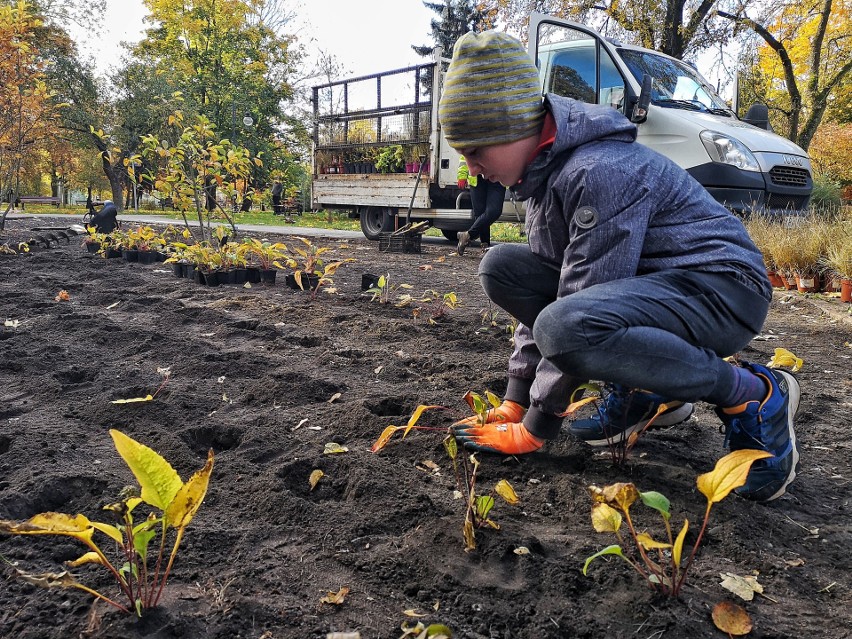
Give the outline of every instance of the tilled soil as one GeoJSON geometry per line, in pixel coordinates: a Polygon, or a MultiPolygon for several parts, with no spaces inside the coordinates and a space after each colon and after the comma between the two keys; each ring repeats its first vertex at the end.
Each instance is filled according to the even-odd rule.
{"type": "MultiPolygon", "coordinates": [[[[763,333],[741,356],[766,363],[777,346],[790,349],[806,362],[798,376],[804,393],[797,423],[802,450],[801,474],[787,495],[767,506],[731,497],[716,505],[686,586],[677,601],[659,597],[620,559],[597,560],[583,576],[583,560],[616,540],[591,529],[588,485],[628,481],[670,497],[675,528],[687,517],[691,523],[687,546],[695,539],[706,505],[694,482],[723,454],[723,436],[711,407],[700,405],[688,423],[643,435],[624,467],[564,434],[542,452],[518,458],[481,455],[477,486],[485,493],[500,479],[509,480],[520,498],[519,506],[498,502],[490,516],[501,528],[477,530],[477,550],[465,553],[462,532],[465,511],[440,431],[467,413],[464,392],[504,391],[510,320],[501,310],[494,319],[475,275],[480,253],[473,247],[461,258],[446,244],[424,244],[422,254],[383,253],[367,240],[316,239],[333,259],[354,258],[334,276],[334,292],[311,296],[277,285],[204,287],[173,276],[168,265],[145,266],[91,256],[75,240],[0,258],[0,335],[0,519],[20,520],[45,511],[81,513],[95,519],[133,477],[115,451],[107,430],[116,428],[163,454],[185,480],[202,465],[211,447],[217,458],[206,500],[190,525],[160,606],[139,620],[99,603],[80,591],[43,590],[20,581],[6,565],[0,595],[0,636],[25,639],[110,638],[323,639],[330,632],[359,632],[361,638],[397,639],[404,623],[443,623],[459,638],[719,638],[710,613],[720,600],[738,601],[755,624],[750,637],[852,637],[850,471],[852,387],[852,325],[840,302],[777,292],[763,333]],[[363,273],[388,274],[396,295],[456,292],[461,306],[430,323],[435,307],[413,310],[371,300],[360,292],[363,273]],[[369,449],[388,424],[403,425],[421,403],[446,407],[425,412],[419,424],[436,427],[396,437],[378,454],[369,449]],[[721,572],[756,576],[765,591],[746,603],[719,586],[721,572]],[[171,377],[152,402],[115,405],[112,400],[146,396],[160,386],[164,366],[171,377]],[[325,594],[350,588],[342,604],[320,603],[325,594]],[[319,468],[325,475],[311,491],[308,477],[319,468]],[[332,441],[349,452],[323,454],[332,441]]],[[[78,542],[62,537],[0,537],[0,555],[25,572],[56,572],[85,550],[78,542]]],[[[101,568],[75,568],[78,579],[114,597],[117,589],[101,568]]],[[[10,220],[0,241],[14,245],[47,220],[10,220]]],[[[637,525],[661,536],[656,518],[637,505],[637,525]]]]}

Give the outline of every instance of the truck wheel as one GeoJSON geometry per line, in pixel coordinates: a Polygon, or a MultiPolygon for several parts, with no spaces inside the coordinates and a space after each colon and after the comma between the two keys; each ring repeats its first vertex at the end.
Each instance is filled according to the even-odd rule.
{"type": "Polygon", "coordinates": [[[363,234],[370,240],[378,240],[381,232],[389,232],[393,230],[393,209],[385,207],[360,207],[360,221],[363,234]]]}
{"type": "Polygon", "coordinates": [[[458,231],[454,230],[448,230],[442,229],[441,232],[446,239],[455,244],[458,240],[458,231]]]}

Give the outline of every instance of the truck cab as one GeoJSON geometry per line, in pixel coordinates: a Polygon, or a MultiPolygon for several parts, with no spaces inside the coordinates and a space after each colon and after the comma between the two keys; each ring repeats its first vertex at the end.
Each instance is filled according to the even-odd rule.
{"type": "Polygon", "coordinates": [[[739,214],[763,213],[775,215],[801,214],[806,211],[812,188],[810,159],[805,151],[785,138],[740,119],[716,93],[712,86],[689,64],[658,52],[609,40],[586,26],[535,13],[531,16],[529,30],[530,55],[538,63],[543,93],[554,93],[586,102],[610,105],[638,124],[638,141],[666,156],[686,170],[720,202],[739,214]]]}

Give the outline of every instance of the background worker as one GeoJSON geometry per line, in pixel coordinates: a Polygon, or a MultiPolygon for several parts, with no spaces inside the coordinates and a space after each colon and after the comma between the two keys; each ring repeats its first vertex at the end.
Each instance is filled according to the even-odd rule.
{"type": "Polygon", "coordinates": [[[490,247],[490,227],[501,215],[505,197],[506,187],[498,182],[493,182],[480,175],[470,174],[466,160],[463,155],[460,160],[457,176],[459,188],[470,187],[471,203],[474,216],[474,220],[469,230],[458,233],[458,241],[457,250],[459,255],[463,255],[471,240],[479,239],[482,250],[487,251],[490,247]]]}

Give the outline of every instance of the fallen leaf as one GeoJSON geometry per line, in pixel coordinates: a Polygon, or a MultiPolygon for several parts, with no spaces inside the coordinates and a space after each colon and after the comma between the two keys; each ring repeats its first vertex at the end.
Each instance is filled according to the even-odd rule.
{"type": "Polygon", "coordinates": [[[383,364],[382,366],[378,366],[374,371],[375,374],[379,374],[382,370],[384,368],[383,364]]]}
{"type": "Polygon", "coordinates": [[[718,629],[731,635],[738,636],[746,635],[752,630],[753,626],[752,622],[748,614],[741,606],[727,601],[724,601],[717,604],[712,611],[712,618],[715,624],[718,629]]]}
{"type": "Polygon", "coordinates": [[[221,383],[220,384],[224,383],[226,376],[221,376],[217,379],[217,383],[221,383]]]}
{"type": "Polygon", "coordinates": [[[138,398],[124,399],[114,400],[110,403],[117,404],[124,404],[131,403],[146,402],[154,400],[153,395],[149,394],[142,398],[136,397],[138,398]]]}
{"type": "Polygon", "coordinates": [[[321,598],[320,603],[325,603],[337,605],[344,603],[345,597],[349,592],[351,588],[343,586],[337,593],[329,591],[326,596],[321,598]]]}
{"type": "Polygon", "coordinates": [[[55,301],[69,301],[70,297],[69,293],[65,290],[60,290],[60,291],[55,298],[55,301]]]}
{"type": "Polygon", "coordinates": [[[310,490],[313,491],[316,486],[320,480],[324,475],[324,471],[317,469],[312,471],[309,477],[310,490]]]}
{"type": "Polygon", "coordinates": [[[348,452],[348,448],[334,442],[330,442],[325,445],[324,450],[324,454],[337,454],[344,453],[348,452]]]}
{"type": "Polygon", "coordinates": [[[407,616],[408,617],[413,617],[418,618],[428,616],[424,613],[420,613],[415,610],[417,609],[408,609],[404,611],[403,610],[403,615],[407,616]]]}
{"type": "Polygon", "coordinates": [[[118,301],[106,307],[106,310],[110,310],[116,307],[120,304],[120,301],[118,301]]]}
{"type": "Polygon", "coordinates": [[[773,356],[769,362],[766,365],[771,368],[775,368],[785,366],[790,367],[793,372],[796,372],[800,370],[803,364],[803,360],[794,355],[793,353],[786,349],[780,348],[776,348],[773,356]]]}
{"type": "Polygon", "coordinates": [[[526,547],[525,546],[521,546],[516,548],[515,548],[513,552],[518,555],[526,555],[530,554],[530,550],[526,547]]]}
{"type": "Polygon", "coordinates": [[[801,558],[795,558],[797,559],[789,560],[785,561],[786,565],[790,567],[799,567],[805,565],[805,561],[801,558]]]}
{"type": "Polygon", "coordinates": [[[20,325],[20,321],[18,320],[11,320],[7,319],[4,323],[4,327],[16,328],[20,325]]]}
{"type": "Polygon", "coordinates": [[[433,270],[433,268],[431,265],[425,264],[427,265],[421,265],[417,268],[422,271],[426,271],[433,270]]]}
{"type": "Polygon", "coordinates": [[[763,586],[757,582],[757,578],[753,576],[741,576],[728,572],[724,572],[719,574],[723,580],[719,585],[746,601],[752,601],[755,593],[763,594],[763,586]]]}
{"type": "Polygon", "coordinates": [[[333,403],[343,395],[339,392],[338,392],[333,395],[327,401],[327,403],[333,403]]]}

